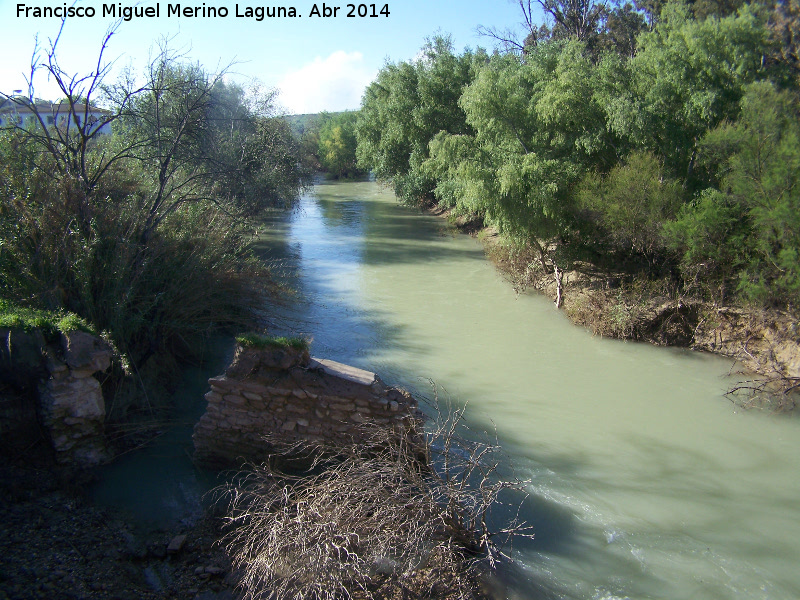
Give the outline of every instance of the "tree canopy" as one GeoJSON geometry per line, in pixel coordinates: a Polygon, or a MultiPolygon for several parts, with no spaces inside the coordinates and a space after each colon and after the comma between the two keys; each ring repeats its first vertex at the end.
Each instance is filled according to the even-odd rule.
{"type": "Polygon", "coordinates": [[[653,277],[678,277],[694,293],[790,307],[800,302],[796,174],[799,83],[796,43],[800,11],[794,1],[773,6],[734,0],[610,2],[559,0],[519,0],[526,40],[519,42],[509,32],[483,31],[504,44],[493,54],[467,50],[457,55],[446,37],[428,42],[418,60],[386,65],[365,94],[356,129],[359,163],[390,183],[405,201],[440,204],[460,213],[480,216],[516,244],[534,247],[544,267],[558,270],[554,262],[598,252],[627,256],[653,277]],[[533,8],[538,3],[547,17],[545,24],[535,24],[533,8]]]}

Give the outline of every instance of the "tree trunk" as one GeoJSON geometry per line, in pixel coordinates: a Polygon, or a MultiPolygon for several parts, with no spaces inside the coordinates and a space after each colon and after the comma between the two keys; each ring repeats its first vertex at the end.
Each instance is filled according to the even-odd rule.
{"type": "Polygon", "coordinates": [[[560,270],[555,262],[553,262],[553,272],[557,286],[555,304],[557,308],[561,308],[562,303],[563,279],[563,270],[560,270]]]}

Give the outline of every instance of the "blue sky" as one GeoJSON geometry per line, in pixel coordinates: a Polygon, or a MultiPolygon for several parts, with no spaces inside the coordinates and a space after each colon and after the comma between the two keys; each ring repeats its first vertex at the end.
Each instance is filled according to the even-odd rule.
{"type": "MultiPolygon", "coordinates": [[[[172,37],[171,45],[212,71],[235,61],[231,71],[240,84],[257,77],[265,86],[281,88],[280,103],[289,114],[358,108],[362,92],[388,58],[392,62],[413,59],[427,38],[438,32],[452,34],[456,49],[481,46],[491,49],[493,40],[476,35],[477,25],[501,28],[515,27],[520,20],[517,0],[397,0],[375,3],[378,11],[388,4],[389,17],[347,18],[347,3],[326,2],[327,7],[340,6],[337,17],[322,18],[309,16],[315,3],[321,11],[323,3],[304,0],[272,0],[272,4],[257,1],[201,0],[180,3],[182,7],[227,7],[228,17],[166,17],[167,5],[177,3],[165,0],[142,0],[139,7],[160,7],[160,18],[135,18],[122,24],[110,42],[106,57],[116,60],[115,69],[128,65],[141,70],[157,40],[172,37]],[[294,7],[301,18],[263,18],[235,17],[237,11],[245,14],[247,7],[294,7]]],[[[17,15],[18,0],[0,0],[0,33],[4,57],[0,62],[0,91],[7,93],[27,86],[22,74],[29,72],[35,37],[45,48],[59,30],[60,19],[17,15]]],[[[59,62],[66,72],[85,74],[93,69],[104,34],[114,19],[102,16],[104,3],[133,7],[135,2],[104,2],[100,0],[77,0],[75,7],[95,8],[95,17],[68,18],[59,46],[59,62]]],[[[53,99],[59,96],[43,74],[35,80],[36,96],[53,99]]],[[[28,7],[64,7],[64,0],[31,0],[23,3],[28,7]]]]}

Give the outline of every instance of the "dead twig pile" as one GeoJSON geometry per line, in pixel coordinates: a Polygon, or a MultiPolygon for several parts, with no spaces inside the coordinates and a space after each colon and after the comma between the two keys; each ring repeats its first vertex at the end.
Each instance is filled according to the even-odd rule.
{"type": "Polygon", "coordinates": [[[360,441],[334,447],[323,443],[302,442],[278,450],[277,458],[312,457],[311,468],[301,473],[284,473],[269,464],[254,465],[223,489],[229,502],[229,532],[225,541],[241,576],[240,583],[246,599],[331,600],[342,598],[480,598],[478,564],[493,566],[504,553],[503,547],[514,535],[532,536],[528,527],[516,521],[493,533],[488,516],[504,489],[523,487],[522,481],[506,482],[497,477],[496,445],[468,441],[458,435],[463,411],[456,411],[448,418],[436,418],[433,432],[391,430],[367,426],[360,441]]]}

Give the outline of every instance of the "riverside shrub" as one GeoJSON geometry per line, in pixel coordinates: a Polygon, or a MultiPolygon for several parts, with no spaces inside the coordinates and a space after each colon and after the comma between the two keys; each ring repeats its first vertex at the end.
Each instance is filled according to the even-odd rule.
{"type": "MultiPolygon", "coordinates": [[[[169,216],[153,235],[144,241],[141,236],[140,190],[120,171],[109,171],[103,184],[108,191],[128,188],[129,192],[91,199],[86,206],[91,214],[84,226],[70,201],[75,191],[65,182],[55,186],[45,169],[45,162],[25,173],[8,171],[25,169],[25,160],[6,164],[0,221],[0,294],[24,307],[51,310],[68,310],[84,318],[97,329],[108,331],[121,350],[137,361],[157,351],[186,350],[198,336],[226,323],[247,324],[248,307],[255,301],[268,277],[265,269],[252,260],[247,249],[247,229],[217,209],[211,202],[184,206],[169,216]],[[17,193],[21,181],[28,185],[17,193]]],[[[8,150],[9,136],[0,139],[0,146],[8,150]]]]}
{"type": "MultiPolygon", "coordinates": [[[[117,85],[102,86],[102,76],[66,81],[52,46],[40,66],[68,92],[60,107],[90,104],[99,96],[107,104],[103,123],[112,126],[113,135],[98,135],[98,128],[87,121],[65,131],[48,128],[43,113],[33,125],[10,125],[0,131],[0,296],[23,308],[73,312],[99,331],[106,331],[117,347],[135,366],[161,352],[180,357],[192,352],[201,337],[230,324],[241,330],[252,326],[253,308],[258,305],[269,280],[267,268],[253,258],[248,247],[258,218],[267,208],[291,205],[306,180],[288,123],[273,117],[272,94],[249,98],[239,87],[223,83],[224,72],[212,75],[198,65],[185,63],[165,48],[145,71],[146,85],[136,88],[124,77],[117,85]]],[[[16,96],[6,100],[33,112],[50,110],[49,105],[16,96]]]]}

